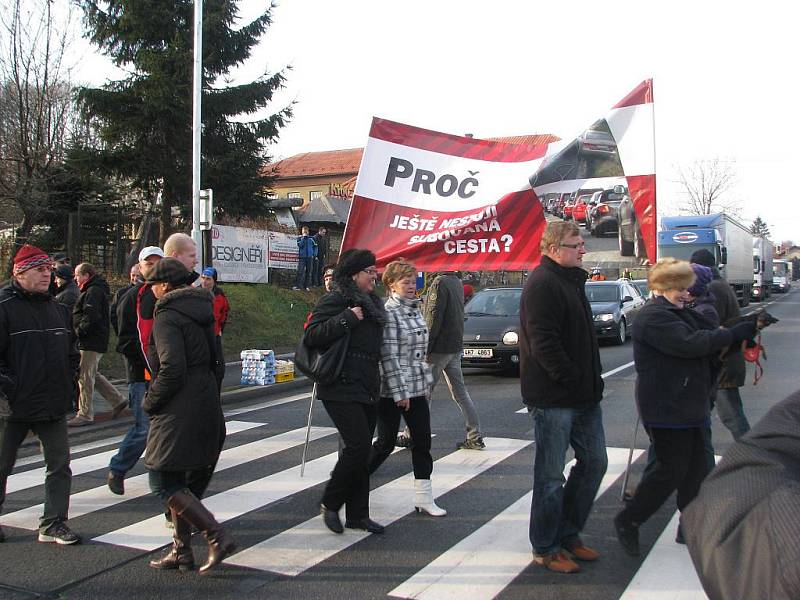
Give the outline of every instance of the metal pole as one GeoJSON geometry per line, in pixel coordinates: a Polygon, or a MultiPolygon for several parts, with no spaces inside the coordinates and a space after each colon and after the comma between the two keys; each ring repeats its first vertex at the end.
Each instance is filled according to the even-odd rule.
{"type": "Polygon", "coordinates": [[[620,500],[623,501],[625,496],[630,472],[630,468],[632,460],[632,455],[635,447],[639,424],[640,423],[640,419],[637,415],[637,419],[634,432],[631,446],[629,452],[625,474],[623,481],[621,492],[620,500]]]}
{"type": "Polygon", "coordinates": [[[203,4],[202,0],[194,0],[194,49],[193,72],[193,107],[192,130],[192,228],[191,237],[195,242],[199,253],[198,264],[204,266],[203,247],[200,226],[200,181],[201,159],[201,132],[202,128],[201,111],[202,79],[202,12],[203,4]]]}
{"type": "Polygon", "coordinates": [[[311,398],[310,402],[307,421],[307,428],[301,463],[301,477],[303,477],[306,458],[310,437],[313,406],[317,391],[317,384],[313,383],[311,398]]]}

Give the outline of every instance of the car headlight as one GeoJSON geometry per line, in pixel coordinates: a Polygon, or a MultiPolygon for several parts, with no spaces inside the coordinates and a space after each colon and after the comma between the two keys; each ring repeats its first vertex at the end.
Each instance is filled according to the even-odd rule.
{"type": "Polygon", "coordinates": [[[502,340],[503,344],[511,346],[518,345],[518,334],[513,331],[509,331],[503,335],[502,340]]]}
{"type": "Polygon", "coordinates": [[[606,322],[611,321],[614,319],[614,315],[610,313],[607,313],[603,314],[598,314],[594,316],[594,320],[597,321],[606,322]]]}

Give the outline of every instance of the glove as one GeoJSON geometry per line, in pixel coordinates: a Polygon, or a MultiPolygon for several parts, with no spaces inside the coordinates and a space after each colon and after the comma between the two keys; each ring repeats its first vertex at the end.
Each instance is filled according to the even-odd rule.
{"type": "Polygon", "coordinates": [[[733,341],[736,343],[753,338],[757,333],[757,328],[754,322],[750,320],[746,320],[736,324],[729,328],[733,336],[733,341]]]}

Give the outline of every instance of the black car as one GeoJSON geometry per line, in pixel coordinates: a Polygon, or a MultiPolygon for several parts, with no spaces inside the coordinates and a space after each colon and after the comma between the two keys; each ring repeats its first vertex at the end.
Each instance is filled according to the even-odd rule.
{"type": "Polygon", "coordinates": [[[601,236],[605,234],[613,234],[617,233],[618,227],[618,208],[622,200],[622,194],[615,193],[613,189],[608,189],[601,192],[597,192],[593,195],[591,203],[591,209],[587,211],[587,228],[593,236],[601,236]]]}
{"type": "Polygon", "coordinates": [[[586,294],[591,306],[596,334],[599,339],[611,339],[616,346],[624,344],[630,333],[630,328],[633,324],[636,316],[641,308],[645,303],[645,299],[636,287],[626,280],[616,281],[587,281],[585,285],[586,294]]]}
{"type": "Polygon", "coordinates": [[[473,297],[465,306],[465,318],[463,340],[463,348],[461,362],[462,368],[519,369],[519,356],[520,302],[522,287],[499,287],[485,289],[475,293],[473,297]]]}

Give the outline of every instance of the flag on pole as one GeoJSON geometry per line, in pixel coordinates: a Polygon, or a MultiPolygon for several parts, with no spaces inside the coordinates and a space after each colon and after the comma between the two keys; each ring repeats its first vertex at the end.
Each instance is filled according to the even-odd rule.
{"type": "Polygon", "coordinates": [[[424,271],[461,270],[527,270],[539,262],[539,243],[546,221],[540,198],[547,193],[579,192],[584,189],[610,189],[623,185],[635,215],[634,230],[641,238],[651,261],[655,259],[655,172],[652,94],[652,80],[645,81],[612,108],[609,114],[571,140],[539,145],[528,145],[475,139],[436,132],[377,118],[373,120],[359,173],[341,249],[368,248],[376,254],[379,267],[402,256],[424,271]]]}

